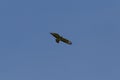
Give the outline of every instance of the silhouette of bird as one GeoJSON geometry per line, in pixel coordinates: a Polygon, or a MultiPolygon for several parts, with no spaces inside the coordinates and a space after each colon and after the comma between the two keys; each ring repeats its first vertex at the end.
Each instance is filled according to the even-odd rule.
{"type": "Polygon", "coordinates": [[[49,33],[57,39],[55,39],[57,44],[58,43],[61,41],[67,44],[71,45],[73,43],[71,41],[65,38],[64,38],[57,33],[49,33]]]}

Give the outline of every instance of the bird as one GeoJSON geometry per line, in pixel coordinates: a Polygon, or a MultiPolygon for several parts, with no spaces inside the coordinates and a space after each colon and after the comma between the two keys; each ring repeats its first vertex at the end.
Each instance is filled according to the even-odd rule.
{"type": "Polygon", "coordinates": [[[55,37],[56,44],[57,43],[59,43],[61,41],[67,44],[71,45],[73,43],[71,41],[61,36],[57,33],[51,32],[50,34],[55,37]]]}

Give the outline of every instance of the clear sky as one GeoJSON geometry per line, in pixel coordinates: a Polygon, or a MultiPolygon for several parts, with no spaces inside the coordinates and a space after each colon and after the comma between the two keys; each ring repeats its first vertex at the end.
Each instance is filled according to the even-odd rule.
{"type": "Polygon", "coordinates": [[[120,80],[120,0],[0,0],[0,80],[120,80]],[[49,33],[51,32],[56,32],[60,34],[64,37],[72,41],[73,45],[68,45],[64,43],[60,42],[58,45],[53,38],[49,33]]]}

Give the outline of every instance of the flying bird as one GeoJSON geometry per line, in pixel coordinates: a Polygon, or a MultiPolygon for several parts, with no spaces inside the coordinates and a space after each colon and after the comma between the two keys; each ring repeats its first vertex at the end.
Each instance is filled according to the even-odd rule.
{"type": "Polygon", "coordinates": [[[61,41],[67,44],[71,45],[73,43],[71,41],[65,38],[64,38],[57,33],[49,33],[57,39],[55,39],[56,43],[59,43],[61,41]]]}

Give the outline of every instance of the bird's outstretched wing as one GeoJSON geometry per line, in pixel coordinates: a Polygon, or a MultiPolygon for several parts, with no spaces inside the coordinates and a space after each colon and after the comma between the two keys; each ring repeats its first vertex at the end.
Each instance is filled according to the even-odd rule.
{"type": "Polygon", "coordinates": [[[73,43],[71,41],[67,39],[62,37],[61,40],[62,41],[65,43],[69,44],[70,45],[73,43]]]}
{"type": "Polygon", "coordinates": [[[52,35],[56,38],[60,38],[60,35],[56,33],[49,33],[52,35]]]}

